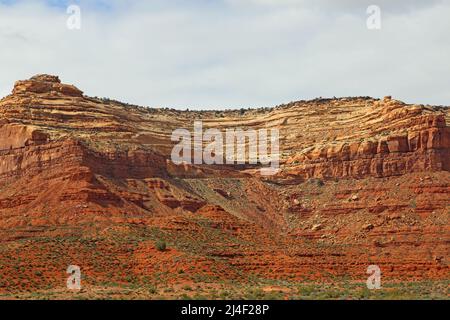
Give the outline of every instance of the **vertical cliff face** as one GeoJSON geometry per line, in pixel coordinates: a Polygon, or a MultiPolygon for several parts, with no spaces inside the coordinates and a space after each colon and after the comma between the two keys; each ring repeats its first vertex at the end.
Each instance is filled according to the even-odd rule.
{"type": "Polygon", "coordinates": [[[359,141],[347,142],[339,142],[311,147],[288,160],[289,168],[286,172],[295,178],[301,177],[305,179],[312,178],[337,178],[346,177],[353,178],[398,176],[408,173],[430,171],[449,171],[450,129],[446,124],[444,115],[437,115],[421,114],[401,125],[406,126],[380,136],[372,137],[362,137],[359,141]]]}
{"type": "Polygon", "coordinates": [[[49,139],[48,135],[30,126],[25,126],[18,124],[10,124],[4,123],[0,128],[0,136],[2,137],[0,141],[0,150],[4,151],[6,150],[17,149],[32,145],[36,145],[45,144],[49,139]]]}
{"type": "MultiPolygon", "coordinates": [[[[365,277],[365,264],[379,263],[388,279],[443,279],[448,276],[448,243],[450,179],[450,134],[448,109],[421,105],[408,105],[388,97],[381,100],[366,97],[301,101],[267,110],[184,112],[166,109],[149,109],[108,100],[87,97],[75,86],[63,84],[56,76],[40,75],[16,83],[11,94],[0,101],[0,241],[14,245],[4,246],[1,264],[13,291],[27,285],[13,278],[17,245],[32,268],[41,265],[50,252],[68,249],[72,259],[78,259],[87,266],[94,285],[106,279],[105,272],[95,271],[98,264],[117,273],[116,281],[121,282],[120,274],[127,273],[139,278],[154,275],[161,266],[174,272],[205,269],[209,275],[223,278],[226,273],[239,282],[239,274],[251,272],[262,279],[297,281],[305,277],[328,279],[326,275],[365,277]],[[192,129],[194,120],[202,120],[204,129],[243,128],[247,129],[276,128],[280,130],[281,170],[276,176],[260,177],[254,166],[175,165],[169,158],[172,148],[171,133],[178,128],[192,129]],[[161,236],[173,247],[164,255],[155,251],[153,244],[161,236]],[[92,239],[103,254],[96,262],[89,254],[89,244],[92,239]],[[80,251],[71,251],[73,238],[85,240],[76,243],[80,251]],[[109,256],[117,257],[126,267],[116,265],[109,256]],[[144,273],[145,266],[151,266],[153,274],[144,273]]],[[[55,259],[43,272],[48,275],[66,269],[64,259],[55,259]]],[[[35,281],[42,287],[56,284],[44,277],[35,281]]]]}

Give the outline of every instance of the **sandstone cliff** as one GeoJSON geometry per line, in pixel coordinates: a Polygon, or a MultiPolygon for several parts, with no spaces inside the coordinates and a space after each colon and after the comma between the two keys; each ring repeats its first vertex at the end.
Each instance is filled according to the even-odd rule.
{"type": "Polygon", "coordinates": [[[39,288],[58,282],[49,275],[62,271],[72,259],[85,265],[94,285],[105,281],[106,269],[118,270],[114,281],[123,281],[122,272],[139,279],[167,269],[173,273],[197,268],[208,275],[245,281],[240,276],[243,271],[265,279],[327,278],[329,274],[365,279],[365,265],[375,263],[382,265],[384,274],[392,279],[444,279],[448,277],[450,166],[450,141],[449,112],[446,108],[406,104],[388,97],[381,100],[366,97],[299,101],[269,109],[189,112],[133,106],[111,100],[88,97],[73,85],[62,84],[57,76],[39,75],[15,84],[11,94],[0,101],[0,234],[3,256],[1,261],[9,286],[0,290],[15,292],[28,285],[13,276],[19,258],[48,276],[35,281],[39,288]],[[276,128],[280,130],[281,171],[273,177],[261,177],[256,166],[234,166],[176,165],[170,161],[171,133],[178,128],[192,129],[194,120],[202,120],[205,129],[238,127],[246,129],[276,128]],[[173,249],[164,256],[153,249],[154,240],[163,237],[173,249]],[[97,262],[89,253],[93,241],[102,256],[97,262]],[[67,255],[48,262],[54,251],[66,251],[67,255]],[[78,238],[79,252],[70,248],[78,238]]]}

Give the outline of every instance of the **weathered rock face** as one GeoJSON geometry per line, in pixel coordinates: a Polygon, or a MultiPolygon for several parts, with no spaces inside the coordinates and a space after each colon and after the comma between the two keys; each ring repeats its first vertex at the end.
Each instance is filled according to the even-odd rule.
{"type": "MultiPolygon", "coordinates": [[[[307,277],[328,279],[326,275],[346,276],[365,281],[367,264],[379,264],[388,279],[446,279],[448,275],[448,243],[450,179],[450,129],[447,124],[450,112],[443,108],[405,104],[390,98],[382,100],[367,98],[322,99],[297,102],[267,110],[186,112],[164,109],[150,109],[87,97],[74,86],[62,84],[57,76],[41,75],[15,84],[12,94],[0,100],[0,241],[11,244],[2,248],[2,279],[7,279],[12,293],[30,286],[13,277],[19,261],[29,261],[26,270],[35,270],[45,263],[44,275],[65,273],[67,259],[51,259],[51,252],[67,252],[73,260],[85,265],[93,285],[112,280],[106,271],[114,270],[116,281],[123,283],[122,274],[145,277],[168,270],[173,273],[205,272],[220,279],[228,277],[240,282],[239,273],[254,273],[257,277],[294,281],[307,277]],[[203,120],[204,129],[215,128],[221,130],[238,127],[249,129],[276,128],[280,130],[281,173],[271,177],[260,177],[254,166],[176,165],[170,161],[172,131],[179,128],[192,129],[194,120],[203,120]],[[163,256],[153,249],[155,234],[168,240],[174,249],[163,256]],[[102,254],[93,259],[91,253],[91,239],[102,254]],[[74,246],[71,239],[82,239],[74,246]]],[[[36,279],[40,287],[59,286],[57,277],[50,276],[36,279]]],[[[6,291],[0,284],[0,294],[6,291]]]]}
{"type": "Polygon", "coordinates": [[[370,176],[383,177],[402,175],[407,173],[431,171],[449,171],[450,128],[446,126],[444,115],[423,115],[414,120],[414,124],[410,124],[404,133],[394,133],[380,138],[370,139],[362,139],[356,142],[341,142],[325,145],[316,146],[308,149],[298,155],[293,156],[288,162],[292,167],[286,172],[296,178],[300,177],[304,179],[315,178],[327,178],[346,177],[361,178],[370,176]]]}
{"type": "Polygon", "coordinates": [[[26,146],[43,144],[47,142],[49,138],[47,134],[34,128],[17,124],[5,124],[0,127],[0,137],[2,137],[0,141],[0,151],[9,150],[11,149],[22,148],[26,146]]]}
{"type": "Polygon", "coordinates": [[[49,75],[37,75],[28,80],[16,82],[13,90],[13,94],[17,95],[30,93],[43,94],[60,94],[68,96],[80,97],[83,95],[82,91],[71,85],[62,84],[58,77],[49,75]]]}

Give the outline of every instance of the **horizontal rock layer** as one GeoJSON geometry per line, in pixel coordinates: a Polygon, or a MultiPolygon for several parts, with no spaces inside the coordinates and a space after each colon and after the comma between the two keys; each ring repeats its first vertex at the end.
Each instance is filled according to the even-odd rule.
{"type": "Polygon", "coordinates": [[[441,280],[447,278],[449,269],[446,258],[449,243],[450,151],[449,110],[444,108],[419,105],[408,105],[388,97],[382,100],[365,97],[300,101],[269,109],[222,111],[185,112],[168,109],[151,109],[129,105],[112,100],[87,97],[75,86],[63,84],[56,76],[40,75],[27,80],[16,82],[12,94],[0,100],[0,239],[4,244],[0,264],[3,268],[1,281],[8,281],[7,289],[0,285],[0,293],[27,291],[33,284],[14,277],[18,267],[41,271],[42,278],[29,273],[24,279],[33,279],[39,288],[57,287],[60,279],[54,274],[64,274],[67,260],[83,262],[91,285],[99,286],[112,279],[119,283],[128,283],[128,278],[162,280],[170,285],[174,280],[165,271],[184,279],[212,277],[244,283],[241,274],[251,274],[259,279],[289,281],[307,279],[331,281],[334,276],[345,276],[357,281],[365,280],[367,264],[379,264],[388,280],[441,280]],[[258,166],[176,165],[170,160],[172,131],[181,127],[191,131],[196,120],[202,120],[204,128],[279,129],[281,169],[276,176],[260,178],[258,166]],[[171,248],[162,254],[153,244],[160,238],[165,238],[171,248]]]}

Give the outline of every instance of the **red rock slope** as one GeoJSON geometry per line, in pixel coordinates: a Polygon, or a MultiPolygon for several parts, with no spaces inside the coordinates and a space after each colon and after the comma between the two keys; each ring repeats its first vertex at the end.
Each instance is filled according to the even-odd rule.
{"type": "Polygon", "coordinates": [[[87,285],[95,289],[108,283],[145,285],[146,278],[175,290],[183,283],[197,283],[203,289],[206,283],[233,280],[242,285],[249,282],[248,274],[256,278],[258,286],[270,279],[294,285],[303,279],[331,281],[336,277],[348,277],[364,283],[368,264],[379,264],[388,280],[448,280],[450,165],[450,129],[447,124],[449,112],[447,108],[405,104],[387,97],[382,100],[367,98],[320,99],[295,102],[268,110],[183,112],[169,109],[151,109],[123,104],[112,100],[86,97],[77,87],[64,84],[55,76],[40,75],[15,84],[12,94],[0,100],[0,225],[2,281],[0,294],[21,293],[36,290],[63,290],[66,265],[79,264],[88,275],[87,285]],[[175,128],[191,129],[195,120],[203,120],[205,129],[239,127],[247,129],[276,128],[280,130],[281,170],[276,176],[261,178],[253,166],[176,166],[168,159],[173,146],[170,137],[175,128]],[[162,238],[169,244],[169,251],[158,252],[153,244],[162,238]],[[23,276],[17,277],[17,268],[23,270],[23,276]]]}

